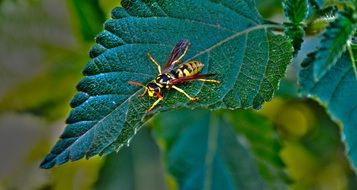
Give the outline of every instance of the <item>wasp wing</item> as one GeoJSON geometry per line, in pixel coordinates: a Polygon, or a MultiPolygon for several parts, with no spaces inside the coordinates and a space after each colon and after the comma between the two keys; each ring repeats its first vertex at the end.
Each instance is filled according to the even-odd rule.
{"type": "Polygon", "coordinates": [[[189,41],[187,40],[182,40],[178,42],[172,50],[170,54],[170,56],[168,60],[164,66],[163,69],[163,73],[169,72],[174,69],[175,64],[179,63],[180,59],[182,59],[182,58],[188,49],[189,45],[189,41]]]}
{"type": "Polygon", "coordinates": [[[187,76],[183,77],[170,80],[170,84],[173,85],[180,84],[191,81],[195,80],[202,79],[206,78],[210,76],[214,76],[216,74],[197,74],[199,75],[187,76]]]}

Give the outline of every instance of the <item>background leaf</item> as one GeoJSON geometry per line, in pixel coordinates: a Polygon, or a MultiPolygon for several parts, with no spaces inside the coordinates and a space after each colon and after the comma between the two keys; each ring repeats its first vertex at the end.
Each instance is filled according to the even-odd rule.
{"type": "Polygon", "coordinates": [[[119,154],[113,153],[106,157],[98,176],[99,176],[94,188],[94,189],[117,190],[120,186],[120,190],[125,190],[146,189],[150,190],[167,189],[165,182],[164,173],[160,157],[160,153],[157,146],[152,138],[150,128],[143,128],[133,141],[132,146],[123,149],[119,154]]]}
{"type": "Polygon", "coordinates": [[[20,1],[5,1],[1,5],[0,41],[2,41],[0,48],[2,53],[1,58],[0,80],[2,83],[0,90],[0,113],[10,112],[24,112],[33,114],[39,116],[44,116],[47,120],[51,121],[59,119],[63,120],[69,109],[67,104],[75,92],[75,85],[81,77],[80,73],[84,64],[88,59],[87,55],[83,53],[89,48],[88,44],[83,43],[82,35],[75,35],[72,33],[82,34],[80,30],[81,26],[87,25],[84,22],[90,21],[90,25],[96,27],[95,31],[89,28],[83,29],[87,35],[83,34],[84,38],[90,39],[92,41],[94,37],[102,28],[102,24],[104,20],[103,16],[98,15],[102,12],[96,5],[97,1],[70,1],[66,2],[55,0],[43,1],[41,0],[28,2],[20,1]],[[73,4],[79,5],[76,8],[73,4]]]}
{"type": "Polygon", "coordinates": [[[287,184],[290,183],[290,180],[285,172],[285,166],[283,162],[280,157],[282,147],[280,138],[276,132],[275,127],[270,121],[265,118],[260,116],[256,113],[251,111],[237,111],[233,112],[229,112],[225,113],[224,117],[229,123],[237,134],[241,142],[245,142],[245,147],[252,155],[256,162],[261,175],[267,183],[268,189],[285,189],[288,187],[287,184]]]}
{"type": "Polygon", "coordinates": [[[73,11],[70,11],[76,16],[72,16],[72,22],[74,22],[73,26],[78,27],[77,31],[81,32],[79,36],[85,41],[87,41],[91,42],[96,34],[101,31],[102,27],[102,25],[97,23],[102,23],[104,22],[106,17],[105,14],[101,8],[100,10],[99,1],[100,0],[78,0],[74,1],[68,0],[67,2],[69,6],[73,11]]]}
{"type": "Polygon", "coordinates": [[[289,20],[292,23],[296,25],[298,25],[300,24],[306,19],[308,11],[308,5],[307,0],[285,0],[283,3],[284,11],[285,15],[289,20]]]}
{"type": "Polygon", "coordinates": [[[80,79],[78,72],[80,72],[82,65],[78,63],[86,60],[84,57],[64,50],[64,53],[57,50],[56,53],[52,51],[52,55],[57,54],[59,60],[57,63],[53,63],[47,66],[44,72],[20,84],[7,92],[0,100],[0,113],[12,110],[11,111],[31,113],[35,115],[42,116],[49,120],[55,120],[62,117],[65,117],[68,110],[68,106],[62,102],[68,102],[75,90],[74,88],[68,88],[69,84],[75,85],[75,81],[80,79]]]}
{"type": "Polygon", "coordinates": [[[220,114],[211,114],[207,111],[181,111],[162,114],[157,120],[155,124],[155,135],[159,140],[161,146],[164,151],[165,159],[169,171],[175,178],[179,185],[180,189],[287,189],[286,180],[279,174],[283,173],[282,163],[279,157],[280,146],[273,132],[272,126],[268,124],[260,117],[249,112],[242,114],[242,112],[236,112],[233,114],[224,115],[220,114]],[[232,117],[241,118],[245,118],[243,122],[232,124],[237,121],[232,117]]]}
{"type": "Polygon", "coordinates": [[[342,139],[345,141],[346,145],[347,153],[354,167],[356,168],[357,162],[357,154],[356,150],[357,142],[355,135],[357,132],[355,126],[357,126],[357,82],[350,59],[344,54],[337,62],[334,66],[323,75],[320,80],[314,81],[314,75],[313,64],[315,64],[314,55],[310,55],[310,57],[303,62],[305,67],[301,72],[299,82],[302,87],[301,91],[302,95],[310,97],[316,100],[325,106],[333,119],[343,125],[342,139]]]}
{"type": "Polygon", "coordinates": [[[346,49],[347,42],[351,37],[355,29],[356,25],[351,19],[340,13],[341,14],[337,14],[337,17],[335,21],[331,23],[324,33],[321,41],[319,50],[316,55],[316,60],[313,67],[314,69],[314,78],[319,79],[335,64],[342,54],[346,49]]]}
{"type": "Polygon", "coordinates": [[[283,0],[283,5],[285,16],[286,17],[287,17],[290,22],[288,23],[284,23],[285,27],[285,34],[291,38],[294,49],[294,54],[296,55],[300,49],[303,39],[305,33],[303,28],[304,24],[304,22],[308,14],[308,4],[307,0],[285,0],[284,2],[283,0]]]}
{"type": "Polygon", "coordinates": [[[260,17],[251,1],[233,1],[225,0],[212,2],[208,1],[188,0],[179,1],[152,1],[148,2],[134,1],[122,1],[123,8],[117,8],[112,11],[112,18],[105,23],[105,31],[99,34],[96,39],[97,43],[90,52],[92,59],[87,65],[83,72],[85,76],[77,86],[78,92],[70,104],[73,108],[66,122],[68,125],[58,142],[42,164],[42,168],[49,168],[57,164],[62,164],[70,160],[77,160],[85,156],[89,157],[99,154],[107,154],[129,143],[132,137],[148,118],[157,112],[184,106],[192,108],[200,107],[213,109],[226,108],[259,108],[264,101],[269,101],[291,59],[291,46],[286,38],[272,35],[268,28],[277,26],[260,24],[260,17]],[[165,101],[148,115],[144,111],[154,102],[146,97],[140,99],[136,96],[142,92],[140,88],[127,84],[128,81],[136,81],[146,84],[158,74],[155,67],[146,56],[146,52],[151,52],[159,63],[164,63],[172,47],[181,39],[188,39],[192,44],[190,49],[183,61],[192,60],[198,60],[206,64],[203,73],[216,73],[215,78],[223,82],[219,85],[206,84],[194,82],[183,87],[189,94],[200,97],[200,102],[188,102],[187,98],[178,93],[172,91],[166,95],[165,101]]]}
{"type": "Polygon", "coordinates": [[[294,48],[294,55],[297,55],[298,51],[299,51],[304,40],[303,39],[305,35],[305,32],[302,25],[296,25],[288,23],[286,23],[284,24],[285,28],[284,33],[292,39],[292,44],[294,48]]]}
{"type": "Polygon", "coordinates": [[[357,184],[355,174],[351,167],[345,152],[345,147],[341,140],[340,135],[341,128],[336,123],[332,121],[324,108],[316,102],[312,100],[289,98],[275,97],[272,102],[267,103],[259,112],[269,119],[270,122],[273,122],[276,129],[282,142],[282,149],[280,155],[285,165],[285,170],[291,179],[291,183],[288,188],[295,189],[355,189],[357,184]]]}
{"type": "Polygon", "coordinates": [[[335,4],[327,3],[327,1],[325,6],[321,7],[319,5],[310,3],[309,16],[306,22],[306,27],[304,28],[307,35],[315,35],[326,29],[327,25],[328,27],[331,21],[332,22],[335,20],[337,11],[338,11],[337,7],[335,4]]]}

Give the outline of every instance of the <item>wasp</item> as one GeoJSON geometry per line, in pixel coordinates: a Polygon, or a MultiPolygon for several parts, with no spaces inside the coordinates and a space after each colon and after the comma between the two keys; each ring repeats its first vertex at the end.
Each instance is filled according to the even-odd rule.
{"type": "Polygon", "coordinates": [[[137,82],[131,81],[128,82],[129,84],[139,86],[144,88],[144,92],[138,97],[143,97],[147,93],[149,97],[153,97],[158,99],[145,111],[150,112],[158,103],[164,99],[163,94],[165,90],[174,89],[183,94],[191,101],[197,101],[200,99],[197,97],[192,97],[189,95],[182,89],[176,86],[176,85],[184,83],[191,81],[198,80],[204,82],[217,83],[221,82],[217,80],[207,79],[206,78],[215,74],[199,74],[204,66],[204,64],[198,61],[191,61],[181,64],[176,70],[174,65],[180,64],[182,59],[188,50],[190,43],[186,40],[180,40],[175,46],[172,50],[170,54],[169,59],[162,69],[160,65],[153,57],[148,51],[147,56],[151,62],[156,65],[159,74],[156,78],[151,81],[146,85],[141,84],[137,82]]]}

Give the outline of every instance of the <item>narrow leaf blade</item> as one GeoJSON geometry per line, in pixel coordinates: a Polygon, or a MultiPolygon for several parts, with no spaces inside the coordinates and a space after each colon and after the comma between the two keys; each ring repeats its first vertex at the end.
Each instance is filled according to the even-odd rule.
{"type": "Polygon", "coordinates": [[[337,16],[336,20],[330,24],[330,25],[326,30],[323,35],[323,37],[320,43],[320,48],[316,55],[316,60],[314,63],[314,76],[315,80],[319,79],[335,64],[342,54],[346,49],[347,42],[351,37],[355,29],[356,25],[349,18],[344,15],[340,13],[337,16]]]}
{"type": "Polygon", "coordinates": [[[76,23],[74,26],[78,27],[78,29],[81,35],[79,36],[81,37],[86,41],[91,41],[96,34],[101,31],[101,26],[100,24],[105,21],[105,14],[101,8],[100,9],[99,1],[95,0],[78,0],[76,1],[67,1],[69,8],[73,11],[71,12],[77,16],[71,18],[74,18],[76,23]]]}
{"type": "Polygon", "coordinates": [[[356,77],[357,79],[357,31],[355,31],[353,36],[350,42],[348,42],[348,46],[347,46],[349,54],[350,60],[351,58],[352,65],[354,69],[356,77]]]}

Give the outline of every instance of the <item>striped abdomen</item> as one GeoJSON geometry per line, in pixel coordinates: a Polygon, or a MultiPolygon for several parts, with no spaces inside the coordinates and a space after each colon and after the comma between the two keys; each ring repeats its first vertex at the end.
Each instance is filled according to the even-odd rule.
{"type": "Polygon", "coordinates": [[[175,72],[175,77],[178,78],[184,77],[187,76],[192,76],[197,74],[201,71],[204,66],[205,65],[198,61],[190,61],[180,66],[175,72]]]}

